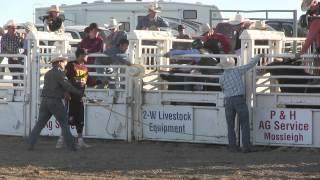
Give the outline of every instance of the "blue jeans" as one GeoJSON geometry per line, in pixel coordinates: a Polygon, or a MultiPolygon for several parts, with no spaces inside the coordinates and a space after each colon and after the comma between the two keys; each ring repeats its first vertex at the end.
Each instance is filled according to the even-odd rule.
{"type": "Polygon", "coordinates": [[[34,146],[41,131],[45,126],[51,117],[53,115],[59,122],[61,129],[62,135],[64,138],[65,142],[69,148],[74,149],[75,147],[75,140],[70,131],[70,129],[68,123],[68,116],[65,107],[62,102],[62,99],[58,99],[42,97],[42,100],[40,105],[38,121],[32,130],[29,137],[29,142],[31,146],[34,146]]]}
{"type": "Polygon", "coordinates": [[[228,135],[229,145],[232,146],[236,146],[235,122],[236,113],[237,114],[238,114],[242,135],[242,142],[244,147],[248,147],[250,144],[250,136],[249,115],[248,108],[247,106],[245,96],[241,95],[239,96],[225,97],[224,101],[225,105],[225,110],[226,118],[228,129],[228,135]]]}

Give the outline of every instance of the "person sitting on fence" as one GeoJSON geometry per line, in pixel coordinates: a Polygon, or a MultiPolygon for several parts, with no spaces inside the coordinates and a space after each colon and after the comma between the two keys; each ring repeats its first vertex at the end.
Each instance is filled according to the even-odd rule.
{"type": "MultiPolygon", "coordinates": [[[[104,54],[105,54],[109,57],[105,58],[97,58],[96,63],[96,65],[130,65],[132,64],[128,61],[128,57],[127,54],[125,54],[127,50],[129,45],[129,41],[126,39],[121,39],[116,47],[113,47],[105,50],[104,54]]],[[[103,83],[99,85],[98,84],[97,88],[104,88],[105,84],[109,81],[109,85],[108,87],[112,89],[116,87],[114,86],[115,85],[110,83],[113,82],[114,84],[114,79],[110,77],[99,77],[98,79],[103,83]]],[[[119,68],[97,68],[96,71],[99,74],[109,74],[113,72],[117,72],[119,68]]],[[[123,69],[121,67],[120,69],[120,73],[124,73],[123,69]]]]}
{"type": "MultiPolygon", "coordinates": [[[[87,62],[87,57],[88,53],[86,49],[78,48],[75,53],[76,60],[68,62],[65,68],[65,73],[68,80],[74,87],[82,91],[84,91],[87,85],[90,86],[94,86],[97,82],[89,76],[87,67],[85,65],[86,60],[87,62]]],[[[77,134],[78,135],[77,139],[78,147],[82,148],[83,147],[88,148],[90,146],[84,142],[82,134],[84,125],[84,105],[81,97],[76,94],[72,93],[67,93],[65,99],[67,105],[69,105],[69,124],[76,126],[77,134]]],[[[63,144],[63,135],[61,135],[56,145],[56,148],[61,148],[63,144]]]]}
{"type": "Polygon", "coordinates": [[[308,30],[307,38],[299,54],[300,55],[301,55],[307,52],[307,51],[313,42],[316,42],[316,47],[318,52],[320,52],[320,17],[319,19],[320,11],[320,2],[319,4],[318,0],[303,0],[302,4],[301,5],[301,10],[303,11],[307,11],[307,15],[310,17],[307,19],[308,23],[307,21],[309,32],[308,30]]]}
{"type": "MultiPolygon", "coordinates": [[[[176,39],[191,39],[191,37],[189,35],[185,34],[184,29],[186,28],[182,25],[178,25],[177,30],[178,32],[178,36],[177,34],[176,39]]],[[[191,48],[191,44],[188,42],[173,42],[173,46],[172,44],[173,49],[189,49],[191,48]]]]}
{"type": "Polygon", "coordinates": [[[157,2],[153,2],[148,9],[148,15],[145,16],[138,20],[138,23],[136,29],[139,30],[148,30],[159,31],[161,27],[167,28],[169,27],[169,23],[167,21],[163,20],[164,19],[157,14],[161,12],[161,8],[159,7],[157,2]]]}
{"type": "Polygon", "coordinates": [[[219,33],[214,30],[209,31],[211,32],[206,33],[204,37],[203,38],[204,43],[207,45],[206,49],[210,50],[210,53],[217,54],[229,54],[231,51],[231,46],[230,42],[224,34],[219,33]]]}
{"type": "Polygon", "coordinates": [[[249,19],[245,19],[241,14],[237,13],[234,17],[230,18],[228,22],[225,22],[217,24],[215,31],[218,33],[224,34],[229,41],[231,45],[231,51],[229,52],[233,53],[240,54],[241,46],[241,41],[239,37],[244,30],[249,28],[252,25],[253,21],[252,23],[249,19]]]}
{"type": "Polygon", "coordinates": [[[33,150],[39,135],[42,130],[46,125],[49,120],[53,115],[60,125],[62,134],[65,142],[71,150],[76,151],[77,149],[74,138],[71,133],[68,123],[68,116],[65,105],[63,104],[62,99],[67,91],[77,95],[78,97],[82,97],[84,95],[84,91],[76,88],[71,85],[67,80],[65,76],[64,71],[67,60],[67,58],[60,56],[51,59],[52,69],[48,71],[45,75],[44,80],[44,85],[41,96],[41,102],[39,112],[38,120],[35,125],[30,134],[28,140],[29,145],[28,150],[33,150]]]}
{"type": "MultiPolygon", "coordinates": [[[[15,21],[13,20],[9,20],[4,27],[7,31],[7,33],[2,36],[1,43],[1,53],[4,54],[19,54],[19,49],[22,48],[23,44],[23,39],[20,35],[20,34],[16,32],[16,28],[17,26],[15,21]]],[[[8,57],[8,64],[18,64],[23,65],[23,59],[15,57],[8,57]]],[[[9,71],[14,73],[15,72],[23,72],[23,68],[11,67],[10,66],[9,71]]],[[[14,75],[13,76],[12,80],[20,79],[20,76],[14,75]]],[[[15,86],[19,85],[17,83],[13,83],[14,87],[15,86]]]]}
{"type": "Polygon", "coordinates": [[[119,27],[123,24],[116,22],[118,21],[114,18],[111,18],[110,24],[105,24],[106,29],[108,29],[112,32],[111,33],[108,37],[107,36],[105,42],[107,50],[109,48],[116,47],[121,39],[127,39],[127,35],[125,31],[119,30],[119,27]]]}
{"type": "Polygon", "coordinates": [[[245,74],[258,63],[258,61],[265,56],[261,54],[254,57],[248,64],[240,66],[234,67],[235,65],[233,58],[222,58],[217,66],[219,66],[224,69],[223,73],[220,77],[219,82],[223,91],[224,95],[224,99],[226,119],[228,128],[228,135],[229,147],[228,145],[230,151],[234,152],[238,150],[236,143],[235,124],[235,120],[236,114],[238,114],[240,126],[241,127],[243,148],[242,149],[243,152],[248,152],[252,151],[250,144],[250,131],[249,118],[248,107],[246,103],[245,89],[245,85],[242,79],[245,74]]]}
{"type": "MultiPolygon", "coordinates": [[[[315,42],[315,53],[319,54],[320,52],[320,16],[319,18],[320,12],[320,3],[316,0],[303,0],[301,6],[301,10],[303,11],[307,11],[306,15],[307,17],[306,22],[308,30],[307,36],[305,41],[300,52],[296,54],[296,59],[300,59],[301,55],[306,53],[311,46],[312,43],[315,42]]],[[[313,66],[319,67],[320,63],[319,58],[314,58],[312,62],[313,66]]],[[[312,75],[319,75],[320,73],[319,69],[313,69],[315,70],[311,70],[312,75]]],[[[306,72],[310,72],[310,71],[309,69],[305,69],[306,72]]],[[[308,64],[303,64],[306,65],[308,64]]]]}
{"type": "Polygon", "coordinates": [[[47,10],[48,15],[43,17],[42,19],[45,27],[45,30],[49,32],[64,32],[64,23],[63,23],[65,19],[63,15],[59,14],[63,12],[57,5],[53,5],[47,10]]]}
{"type": "MultiPolygon", "coordinates": [[[[83,39],[82,40],[79,45],[79,48],[83,48],[88,50],[88,53],[97,53],[101,52],[102,54],[103,50],[104,44],[102,39],[98,36],[100,30],[101,30],[96,23],[91,23],[89,26],[89,36],[83,39]]],[[[87,60],[86,64],[89,65],[95,64],[95,59],[97,59],[93,57],[89,57],[87,60]]],[[[94,72],[97,70],[94,68],[88,68],[89,72],[94,72]]]]}

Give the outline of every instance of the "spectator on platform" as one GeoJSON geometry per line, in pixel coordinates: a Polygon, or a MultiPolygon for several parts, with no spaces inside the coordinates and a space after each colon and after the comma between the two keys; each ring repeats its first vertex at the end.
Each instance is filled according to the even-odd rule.
{"type": "MultiPolygon", "coordinates": [[[[191,39],[191,37],[187,34],[185,34],[184,29],[185,31],[185,27],[182,25],[178,25],[177,29],[178,33],[178,36],[177,34],[176,39],[191,39]]],[[[191,44],[188,42],[173,42],[173,46],[172,44],[173,49],[179,49],[183,50],[192,48],[191,47],[191,44]]]]}
{"type": "Polygon", "coordinates": [[[138,30],[148,30],[159,31],[161,27],[166,28],[170,27],[169,26],[169,24],[167,21],[163,20],[164,19],[157,14],[161,12],[161,8],[159,7],[157,2],[154,3],[149,6],[148,11],[148,15],[145,16],[140,19],[139,18],[138,24],[136,28],[138,30]]]}
{"type": "Polygon", "coordinates": [[[231,46],[230,42],[226,36],[224,34],[218,33],[214,30],[210,30],[210,32],[206,33],[204,37],[203,36],[203,40],[205,43],[205,48],[209,50],[211,52],[209,53],[218,54],[227,54],[231,53],[231,46]]]}
{"type": "Polygon", "coordinates": [[[238,114],[242,135],[242,143],[243,145],[242,152],[248,152],[252,151],[250,144],[250,133],[249,116],[248,107],[246,103],[245,85],[242,79],[249,70],[254,67],[257,63],[265,55],[257,55],[247,64],[245,65],[234,67],[235,65],[233,58],[221,58],[220,63],[216,65],[224,69],[224,71],[219,80],[222,90],[224,94],[224,99],[226,119],[228,128],[228,132],[229,150],[233,152],[238,151],[236,143],[235,124],[235,118],[238,114]]]}
{"type": "Polygon", "coordinates": [[[253,22],[252,23],[249,19],[245,19],[241,14],[237,13],[234,17],[230,18],[228,22],[225,22],[217,24],[215,31],[215,32],[223,34],[227,38],[230,43],[231,47],[231,51],[229,52],[233,53],[240,54],[241,46],[241,42],[240,38],[239,38],[241,34],[245,29],[249,29],[253,22]]]}
{"type": "Polygon", "coordinates": [[[177,29],[178,33],[179,34],[175,37],[178,39],[191,39],[191,37],[187,34],[185,32],[185,26],[183,25],[178,25],[177,29]]]}
{"type": "Polygon", "coordinates": [[[311,17],[309,18],[308,19],[308,28],[309,30],[307,34],[307,37],[303,46],[299,54],[298,53],[299,56],[306,53],[307,51],[310,47],[313,42],[316,42],[316,48],[318,53],[320,53],[320,17],[319,19],[318,17],[320,14],[320,3],[317,1],[319,0],[303,0],[302,4],[301,5],[301,10],[303,11],[307,11],[307,15],[311,17]],[[313,17],[317,17],[317,18],[311,18],[313,17]]]}
{"type": "Polygon", "coordinates": [[[53,5],[47,10],[48,15],[43,17],[44,27],[45,25],[45,30],[49,32],[64,32],[64,20],[65,20],[64,16],[59,13],[61,13],[64,11],[60,10],[59,6],[55,5],[53,5]]]}
{"type": "MultiPolygon", "coordinates": [[[[4,27],[7,31],[7,33],[2,36],[1,43],[1,53],[4,54],[19,54],[19,49],[22,48],[23,44],[23,39],[20,35],[20,34],[16,32],[16,28],[17,26],[15,21],[13,20],[9,20],[4,27]]],[[[8,64],[18,64],[23,65],[23,63],[24,63],[22,58],[12,57],[8,57],[8,64]]],[[[12,67],[8,69],[11,71],[9,72],[23,72],[23,68],[12,67]]],[[[14,75],[13,78],[13,80],[19,79],[20,77],[21,76],[14,75]]],[[[14,83],[14,87],[15,86],[19,84],[14,83]]]]}
{"type": "Polygon", "coordinates": [[[123,24],[116,22],[118,21],[114,18],[111,18],[110,22],[109,24],[105,24],[106,29],[110,30],[111,32],[111,34],[107,37],[105,42],[106,46],[106,49],[116,47],[119,43],[121,39],[127,39],[127,35],[125,31],[120,30],[119,27],[123,24]]]}
{"type": "MultiPolygon", "coordinates": [[[[83,38],[79,45],[79,48],[87,49],[88,51],[88,53],[102,53],[103,51],[104,44],[102,39],[97,35],[99,35],[99,31],[101,31],[96,23],[90,23],[88,31],[89,29],[88,37],[83,38]]],[[[89,57],[86,64],[88,65],[92,65],[95,64],[95,58],[93,57],[89,57]]],[[[95,72],[95,68],[88,68],[89,72],[95,72]]]]}

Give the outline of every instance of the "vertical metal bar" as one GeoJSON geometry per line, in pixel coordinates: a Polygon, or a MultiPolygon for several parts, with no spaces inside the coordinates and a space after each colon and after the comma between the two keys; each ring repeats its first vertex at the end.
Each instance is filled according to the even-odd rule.
{"type": "Polygon", "coordinates": [[[293,10],[293,33],[294,37],[297,37],[298,36],[297,23],[297,10],[293,10]]]}

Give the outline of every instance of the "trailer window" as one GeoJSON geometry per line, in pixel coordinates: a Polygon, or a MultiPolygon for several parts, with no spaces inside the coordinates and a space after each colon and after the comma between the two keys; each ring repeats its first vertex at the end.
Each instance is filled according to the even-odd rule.
{"type": "Polygon", "coordinates": [[[197,19],[197,11],[195,10],[184,10],[183,13],[183,18],[186,19],[197,19]]]}
{"type": "Polygon", "coordinates": [[[120,22],[121,24],[122,25],[118,28],[123,31],[130,32],[130,23],[128,22],[120,22]]]}

